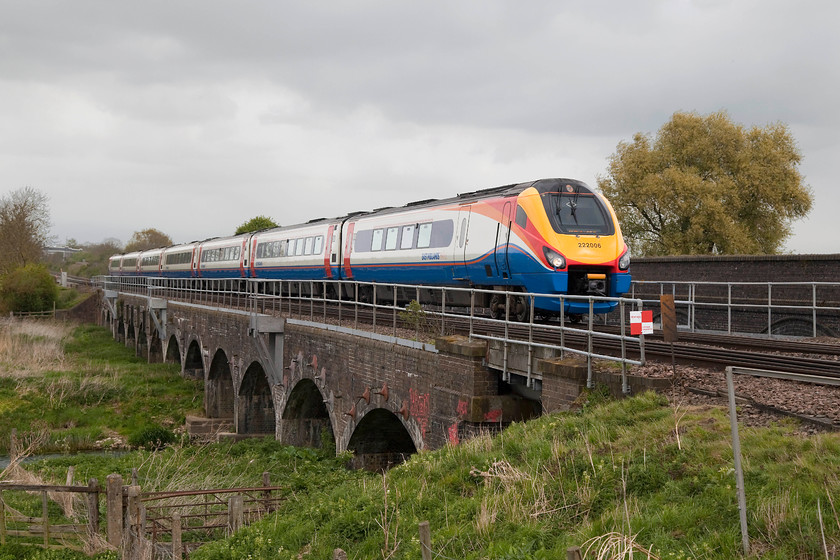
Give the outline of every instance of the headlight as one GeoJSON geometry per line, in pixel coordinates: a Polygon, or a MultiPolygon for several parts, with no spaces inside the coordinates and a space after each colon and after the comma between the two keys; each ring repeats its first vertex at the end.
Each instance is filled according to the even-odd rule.
{"type": "Polygon", "coordinates": [[[620,258],[618,262],[618,266],[620,270],[626,270],[630,267],[631,253],[629,246],[624,254],[620,258]]]}
{"type": "Polygon", "coordinates": [[[546,259],[550,265],[556,269],[562,269],[566,267],[566,262],[564,257],[558,253],[547,247],[544,247],[544,254],[546,259]]]}

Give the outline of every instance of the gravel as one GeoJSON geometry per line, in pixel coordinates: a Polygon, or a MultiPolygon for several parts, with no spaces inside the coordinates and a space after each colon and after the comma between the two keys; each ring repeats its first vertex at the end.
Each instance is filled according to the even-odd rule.
{"type": "MultiPolygon", "coordinates": [[[[840,430],[840,387],[743,375],[735,375],[733,380],[739,411],[739,421],[747,425],[769,425],[786,416],[794,416],[803,420],[800,433],[813,433],[829,430],[840,430]]],[[[673,389],[666,394],[672,401],[688,405],[707,406],[728,406],[728,401],[725,370],[676,364],[676,377],[671,363],[649,362],[644,366],[636,366],[631,372],[636,375],[674,379],[673,389]]]]}

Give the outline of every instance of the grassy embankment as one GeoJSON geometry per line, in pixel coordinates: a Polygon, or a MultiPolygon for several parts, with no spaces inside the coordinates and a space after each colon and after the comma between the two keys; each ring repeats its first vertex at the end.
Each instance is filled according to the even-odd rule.
{"type": "Polygon", "coordinates": [[[107,330],[92,326],[75,327],[53,322],[6,321],[0,324],[0,454],[8,453],[11,429],[17,429],[21,444],[33,453],[63,452],[120,447],[130,438],[150,428],[175,428],[182,425],[185,414],[202,408],[202,389],[199,383],[181,378],[177,364],[148,364],[131,350],[114,342],[107,330]]]}
{"type": "MultiPolygon", "coordinates": [[[[384,476],[342,469],[341,460],[313,450],[288,448],[271,441],[170,448],[158,452],[140,451],[116,457],[61,458],[29,466],[44,478],[62,481],[68,465],[75,465],[77,481],[118,472],[127,477],[136,466],[144,490],[257,485],[263,471],[270,471],[273,483],[288,485],[287,499],[278,512],[225,540],[209,544],[191,556],[200,559],[329,559],[337,546],[346,550],[351,559],[420,559],[417,523],[430,520],[433,552],[440,558],[529,560],[564,558],[567,546],[583,545],[588,558],[630,558],[627,554],[609,554],[607,548],[635,547],[635,558],[688,559],[726,559],[742,557],[728,420],[722,409],[690,409],[670,404],[661,396],[646,394],[615,403],[594,393],[580,411],[547,416],[525,424],[516,424],[497,437],[481,437],[433,452],[422,452],[384,476]]],[[[834,558],[840,545],[840,436],[834,433],[808,437],[797,436],[792,420],[770,428],[741,428],[752,558],[834,558]]]]}

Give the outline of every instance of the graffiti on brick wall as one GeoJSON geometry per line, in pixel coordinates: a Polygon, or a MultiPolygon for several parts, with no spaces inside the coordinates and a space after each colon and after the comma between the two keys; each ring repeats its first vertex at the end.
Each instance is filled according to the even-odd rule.
{"type": "Polygon", "coordinates": [[[409,409],[411,416],[415,418],[420,428],[421,435],[425,441],[428,426],[429,414],[429,393],[420,393],[412,388],[409,389],[410,399],[410,405],[409,409]]]}

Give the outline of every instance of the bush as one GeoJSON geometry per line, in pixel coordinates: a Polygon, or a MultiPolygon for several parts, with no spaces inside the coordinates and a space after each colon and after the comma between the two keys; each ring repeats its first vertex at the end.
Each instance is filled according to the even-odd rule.
{"type": "Polygon", "coordinates": [[[158,450],[176,441],[176,436],[173,431],[158,425],[154,425],[144,427],[135,432],[129,437],[128,442],[132,447],[142,447],[148,450],[158,450]]]}
{"type": "Polygon", "coordinates": [[[13,271],[2,279],[2,288],[0,288],[0,300],[5,311],[22,312],[35,312],[52,310],[59,294],[59,287],[45,266],[38,264],[28,264],[13,271]]]}

